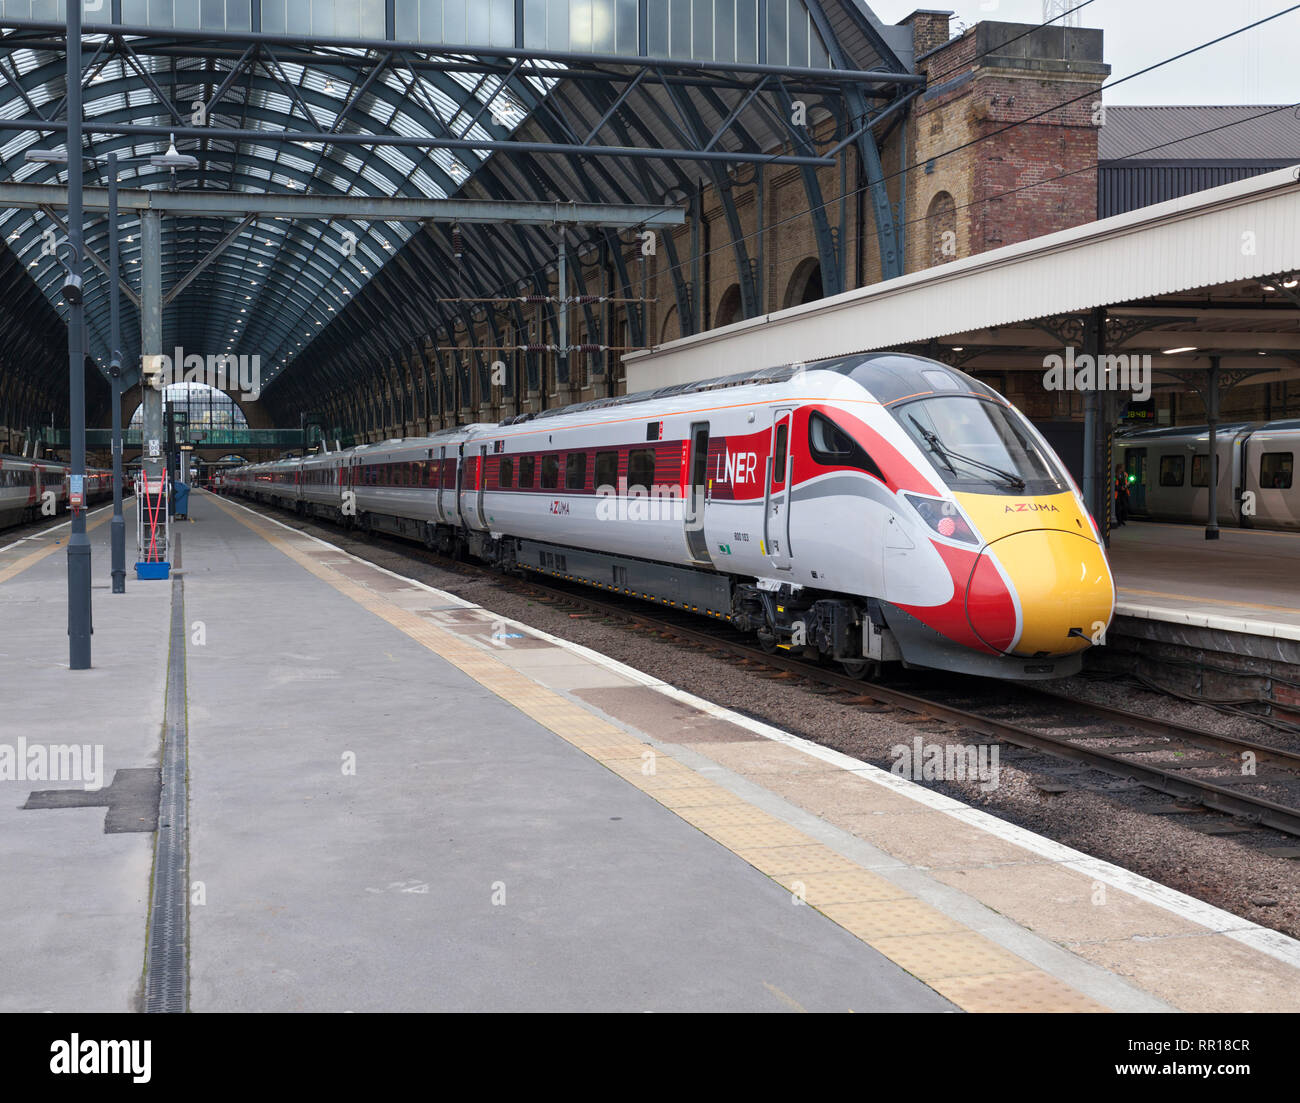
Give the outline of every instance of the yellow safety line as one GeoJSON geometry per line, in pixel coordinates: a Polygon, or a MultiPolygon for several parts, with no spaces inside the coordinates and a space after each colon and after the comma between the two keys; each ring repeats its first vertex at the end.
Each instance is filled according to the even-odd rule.
{"type": "MultiPolygon", "coordinates": [[[[66,542],[61,539],[49,546],[29,554],[0,569],[0,583],[4,583],[48,556],[60,547],[66,547],[66,542]]],[[[109,512],[87,525],[87,533],[111,518],[112,514],[109,512]]]]}
{"type": "Polygon", "coordinates": [[[1126,588],[1120,587],[1117,592],[1121,599],[1126,595],[1135,595],[1166,598],[1197,604],[1216,605],[1239,608],[1286,612],[1295,615],[1298,607],[1242,602],[1237,602],[1186,594],[1181,594],[1126,588]]]}
{"type": "Polygon", "coordinates": [[[677,761],[503,663],[493,655],[345,577],[243,511],[213,497],[219,507],[318,578],[449,662],[498,697],[609,769],[787,889],[803,901],[966,1011],[1096,1012],[1108,1009],[1047,973],[802,832],[740,798],[677,761]]]}

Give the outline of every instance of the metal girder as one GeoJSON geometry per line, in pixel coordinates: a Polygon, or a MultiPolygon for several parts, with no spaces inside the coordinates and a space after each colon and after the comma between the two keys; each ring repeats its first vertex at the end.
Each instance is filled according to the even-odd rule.
{"type": "MultiPolygon", "coordinates": [[[[465,57],[497,61],[504,71],[521,60],[547,63],[534,69],[521,70],[527,75],[555,77],[554,64],[580,68],[584,66],[636,65],[647,60],[647,55],[616,55],[574,51],[541,50],[519,46],[497,47],[477,44],[460,47],[372,38],[318,37],[299,34],[238,30],[226,31],[152,27],[117,23],[83,24],[84,36],[106,36],[115,43],[129,38],[132,49],[141,54],[162,48],[181,47],[194,42],[243,46],[251,43],[308,49],[314,54],[329,50],[339,51],[337,61],[348,61],[348,51],[363,50],[379,53],[422,52],[431,55],[431,64],[453,71],[459,66],[477,72],[482,67],[466,65],[465,57]]],[[[761,75],[771,73],[786,74],[836,84],[855,83],[921,85],[925,79],[920,76],[895,70],[828,69],[721,60],[700,60],[677,58],[653,58],[680,73],[726,72],[761,75]]],[[[22,32],[49,32],[50,39],[24,38],[21,43],[25,48],[56,50],[67,25],[56,21],[27,20],[0,17],[0,27],[22,32]]],[[[881,52],[896,60],[884,45],[881,52]]]]}
{"type": "MultiPolygon", "coordinates": [[[[861,121],[855,136],[857,150],[863,169],[871,202],[879,249],[882,280],[903,275],[901,228],[897,223],[885,184],[885,175],[878,148],[871,129],[875,121],[860,87],[850,85],[845,88],[845,100],[852,118],[861,121]]],[[[836,66],[846,66],[848,59],[831,30],[820,0],[804,0],[811,18],[836,66]]],[[[877,49],[886,57],[887,48],[878,34],[871,27],[870,34],[877,49]]]]}
{"type": "MultiPolygon", "coordinates": [[[[119,208],[123,213],[156,210],[173,217],[281,217],[311,219],[345,219],[355,221],[436,221],[469,223],[549,225],[557,223],[615,228],[676,226],[685,224],[685,209],[653,205],[354,196],[260,194],[245,192],[164,191],[120,188],[119,208]]],[[[0,208],[67,207],[67,188],[61,185],[0,182],[0,208]]],[[[84,192],[87,212],[108,211],[107,189],[88,188],[84,192]]]]}
{"type": "MultiPolygon", "coordinates": [[[[843,242],[836,242],[830,226],[826,205],[823,200],[820,183],[814,170],[806,165],[800,169],[808,201],[810,217],[818,250],[823,290],[826,297],[844,291],[840,277],[841,268],[837,250],[845,247],[843,242]]],[[[776,117],[785,128],[793,145],[807,149],[813,148],[807,128],[793,124],[794,98],[784,84],[776,81],[783,109],[776,117]]]]}
{"type": "Polygon", "coordinates": [[[256,215],[249,214],[234,228],[194,267],[164,294],[163,305],[168,305],[234,241],[254,222],[256,215]]]}
{"type": "MultiPolygon", "coordinates": [[[[267,143],[327,143],[336,145],[387,146],[427,150],[507,152],[549,155],[577,154],[622,159],[631,158],[687,160],[833,167],[834,159],[811,155],[770,155],[730,151],[570,145],[556,146],[544,143],[366,133],[334,133],[322,131],[287,130],[283,132],[142,124],[110,124],[95,120],[85,123],[84,132],[87,136],[110,135],[160,138],[205,139],[217,138],[232,141],[267,143]]],[[[66,133],[67,124],[29,119],[5,119],[0,129],[52,133],[66,133]]]]}
{"type": "MultiPolygon", "coordinates": [[[[837,150],[772,151],[789,129],[787,119],[773,133],[759,111],[771,111],[777,91],[825,101],[842,121],[847,95],[897,104],[901,91],[925,83],[913,73],[857,69],[847,62],[830,69],[480,47],[453,54],[446,46],[239,32],[177,31],[115,26],[88,29],[98,36],[86,79],[91,154],[139,146],[132,138],[197,137],[201,169],[181,176],[179,189],[142,194],[183,205],[195,181],[205,193],[201,211],[178,206],[176,230],[168,233],[163,272],[189,278],[167,332],[219,348],[230,338],[273,353],[273,384],[283,377],[279,361],[350,366],[393,354],[390,345],[432,341],[436,358],[456,372],[461,404],[468,401],[462,351],[437,347],[477,325],[467,312],[438,305],[430,289],[452,290],[452,266],[440,235],[423,229],[408,237],[394,208],[435,202],[467,228],[466,278],[478,293],[545,291],[551,248],[541,224],[513,222],[494,210],[478,222],[435,194],[533,197],[552,208],[554,195],[590,203],[624,200],[662,216],[665,194],[695,195],[701,174],[719,188],[747,312],[757,287],[722,161],[800,165],[806,184],[817,165],[835,166],[837,150]],[[355,263],[339,261],[330,235],[300,223],[230,238],[218,262],[203,259],[223,230],[209,204],[214,183],[231,216],[296,217],[256,206],[270,189],[296,187],[306,194],[283,197],[296,205],[333,202],[332,191],[392,193],[383,210],[330,210],[319,215],[363,231],[355,263]],[[488,117],[507,94],[525,117],[516,127],[488,117]],[[209,126],[183,126],[192,99],[203,101],[209,126]],[[669,102],[685,126],[671,126],[660,108],[669,102]],[[331,78],[343,93],[329,95],[331,78]]],[[[30,114],[0,127],[57,133],[61,23],[0,20],[0,59],[12,60],[10,109],[30,114]]],[[[697,257],[680,257],[670,232],[660,242],[685,333],[704,301],[697,257]]],[[[592,219],[588,231],[568,234],[571,252],[600,245],[628,298],[636,297],[634,269],[614,225],[592,219]]],[[[28,261],[38,228],[29,222],[12,245],[28,261]]],[[[57,274],[40,265],[34,273],[48,299],[57,297],[57,274]]],[[[644,310],[627,311],[634,344],[646,343],[644,310]]],[[[91,288],[90,325],[102,324],[102,288],[91,288]]],[[[610,324],[584,307],[589,333],[610,324]]],[[[519,330],[530,328],[518,304],[508,308],[519,330]]],[[[837,266],[822,264],[829,291],[835,289],[837,266]]],[[[166,180],[166,174],[140,173],[136,184],[166,180]]],[[[486,398],[483,357],[473,352],[486,398]]],[[[886,67],[898,62],[875,43],[886,67]]],[[[500,319],[490,310],[487,325],[495,334],[500,319]]],[[[403,413],[414,415],[408,390],[403,413]]],[[[542,324],[557,325],[553,308],[542,324]]]]}

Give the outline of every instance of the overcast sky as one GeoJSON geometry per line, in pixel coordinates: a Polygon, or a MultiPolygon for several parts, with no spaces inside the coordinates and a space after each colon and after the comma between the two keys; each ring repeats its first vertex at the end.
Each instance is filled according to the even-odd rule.
{"type": "MultiPolygon", "coordinates": [[[[1300,101],[1300,13],[1299,9],[1254,30],[1122,84],[1106,93],[1107,102],[1115,104],[1280,104],[1300,101]]],[[[1292,6],[1295,0],[1106,0],[1094,0],[1077,13],[1084,27],[1100,27],[1105,33],[1104,59],[1112,66],[1112,81],[1201,43],[1292,6]]],[[[971,25],[984,20],[1037,24],[1043,22],[1043,0],[951,0],[947,3],[918,3],[913,0],[866,0],[881,21],[894,24],[918,8],[955,11],[954,19],[971,25]]]]}

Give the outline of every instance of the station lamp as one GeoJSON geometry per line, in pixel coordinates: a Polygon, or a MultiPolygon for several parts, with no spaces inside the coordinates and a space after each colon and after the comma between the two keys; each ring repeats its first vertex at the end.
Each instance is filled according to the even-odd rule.
{"type": "Polygon", "coordinates": [[[155,167],[171,169],[173,172],[179,169],[196,169],[200,166],[198,159],[192,155],[179,153],[176,147],[174,135],[171,135],[168,148],[165,154],[150,156],[150,164],[155,167]]]}

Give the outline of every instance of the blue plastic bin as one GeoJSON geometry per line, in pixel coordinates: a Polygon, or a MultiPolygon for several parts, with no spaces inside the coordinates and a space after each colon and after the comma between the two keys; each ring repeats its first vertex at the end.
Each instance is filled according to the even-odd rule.
{"type": "Polygon", "coordinates": [[[165,580],[169,578],[170,562],[137,562],[136,567],[137,580],[165,580]]]}

